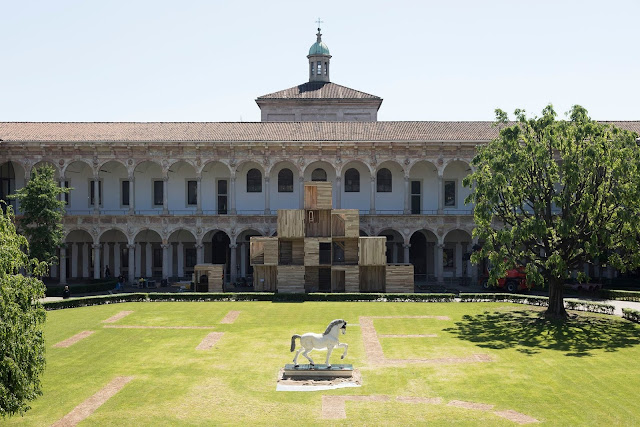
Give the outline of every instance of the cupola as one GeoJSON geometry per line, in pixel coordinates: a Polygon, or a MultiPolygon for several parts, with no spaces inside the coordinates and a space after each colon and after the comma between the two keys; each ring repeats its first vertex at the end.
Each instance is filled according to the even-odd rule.
{"type": "Polygon", "coordinates": [[[319,29],[318,27],[317,40],[311,47],[307,57],[309,60],[309,82],[330,82],[329,73],[329,65],[331,56],[327,45],[322,41],[321,36],[322,36],[320,27],[319,29]]]}

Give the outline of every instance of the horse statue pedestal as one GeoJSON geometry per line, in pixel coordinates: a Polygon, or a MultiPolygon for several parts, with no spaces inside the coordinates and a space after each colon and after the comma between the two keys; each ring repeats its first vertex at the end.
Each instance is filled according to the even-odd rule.
{"type": "Polygon", "coordinates": [[[308,378],[316,378],[320,377],[325,378],[352,377],[353,375],[353,366],[350,364],[332,364],[331,366],[324,364],[318,364],[314,365],[306,364],[302,364],[296,367],[294,364],[286,364],[284,370],[284,378],[293,378],[297,379],[308,378]]]}

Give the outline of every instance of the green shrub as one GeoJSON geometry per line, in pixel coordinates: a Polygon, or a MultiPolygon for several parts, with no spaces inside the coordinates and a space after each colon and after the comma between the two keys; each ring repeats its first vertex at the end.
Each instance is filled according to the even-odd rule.
{"type": "Polygon", "coordinates": [[[81,297],[65,299],[61,300],[44,302],[43,305],[46,310],[51,310],[98,305],[123,302],[133,302],[148,301],[148,295],[143,293],[121,293],[121,294],[81,297]]]}
{"type": "MultiPolygon", "coordinates": [[[[462,293],[459,295],[461,302],[506,302],[515,303],[538,306],[548,306],[548,297],[501,293],[462,293]]],[[[583,311],[606,314],[613,314],[615,310],[614,305],[603,303],[565,299],[565,308],[572,310],[583,311]]]]}
{"type": "Polygon", "coordinates": [[[614,290],[602,289],[600,292],[600,296],[605,299],[615,300],[632,301],[640,302],[640,291],[630,291],[614,290]]]}
{"type": "MultiPolygon", "coordinates": [[[[93,279],[87,284],[77,284],[68,285],[71,292],[71,295],[89,293],[102,292],[114,289],[118,279],[93,279]]],[[[62,296],[64,286],[55,285],[57,286],[47,286],[46,292],[46,296],[51,297],[62,296]]]]}
{"type": "Polygon", "coordinates": [[[640,311],[632,309],[626,308],[622,308],[623,315],[622,317],[628,320],[636,323],[640,323],[640,311]]]}

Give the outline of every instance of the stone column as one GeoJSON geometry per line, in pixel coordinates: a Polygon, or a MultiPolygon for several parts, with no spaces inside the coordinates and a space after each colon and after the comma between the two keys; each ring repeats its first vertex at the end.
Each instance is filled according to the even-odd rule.
{"type": "Polygon", "coordinates": [[[184,246],[182,242],[177,243],[177,274],[179,278],[183,278],[184,276],[184,246]]]}
{"type": "Polygon", "coordinates": [[[100,250],[100,244],[93,244],[92,247],[94,251],[94,270],[93,275],[94,279],[100,279],[101,275],[100,250]]]}
{"type": "Polygon", "coordinates": [[[372,175],[370,178],[371,183],[370,188],[370,214],[375,215],[376,211],[375,198],[375,184],[376,184],[375,180],[375,176],[372,175]]]}
{"type": "Polygon", "coordinates": [[[134,175],[132,172],[129,176],[129,215],[134,215],[135,213],[135,182],[134,175]]]}
{"type": "Polygon", "coordinates": [[[169,277],[173,277],[174,276],[173,259],[173,244],[169,242],[168,247],[168,271],[169,277]]]}
{"type": "Polygon", "coordinates": [[[119,277],[121,274],[121,253],[120,244],[121,243],[118,242],[114,243],[114,252],[113,269],[113,273],[114,277],[119,277]]]}
{"type": "Polygon", "coordinates": [[[236,251],[237,245],[233,244],[229,244],[230,250],[230,279],[232,283],[236,281],[237,279],[237,269],[236,265],[237,265],[236,261],[237,255],[236,251]]]}
{"type": "Polygon", "coordinates": [[[341,209],[341,195],[342,191],[341,178],[342,177],[338,176],[336,178],[336,209],[341,209]]]}
{"type": "Polygon", "coordinates": [[[135,268],[137,253],[136,254],[137,249],[135,244],[127,244],[128,254],[128,280],[129,284],[134,283],[136,270],[135,268]]]}
{"type": "Polygon", "coordinates": [[[444,190],[443,177],[439,172],[438,177],[438,214],[442,215],[444,212],[444,190]]]}
{"type": "Polygon", "coordinates": [[[404,179],[404,192],[405,190],[404,199],[404,214],[406,215],[411,213],[410,202],[410,180],[409,176],[405,176],[404,179]]]}
{"type": "Polygon", "coordinates": [[[264,176],[263,181],[264,179],[265,197],[265,207],[264,211],[268,216],[271,212],[270,207],[270,187],[269,185],[270,181],[270,177],[264,176]]]}
{"type": "Polygon", "coordinates": [[[463,264],[462,255],[462,244],[458,242],[455,247],[455,277],[459,278],[462,277],[462,262],[463,264]]]}
{"type": "Polygon", "coordinates": [[[71,278],[75,278],[78,277],[78,244],[76,243],[71,243],[71,278]]]}
{"type": "Polygon", "coordinates": [[[145,276],[149,278],[153,276],[152,265],[152,245],[151,241],[146,243],[145,252],[145,276]]]}
{"type": "Polygon", "coordinates": [[[202,178],[197,176],[196,181],[196,185],[197,193],[196,195],[197,199],[197,203],[196,214],[201,215],[202,213],[202,178]]]}
{"type": "Polygon", "coordinates": [[[59,282],[62,286],[63,285],[67,283],[66,258],[66,248],[63,244],[60,249],[59,264],[60,262],[60,271],[59,282]]]}
{"type": "Polygon", "coordinates": [[[93,212],[95,215],[99,214],[99,209],[100,211],[99,204],[100,200],[99,193],[99,180],[97,176],[94,176],[94,179],[92,183],[94,192],[93,208],[93,212]]]}
{"type": "Polygon", "coordinates": [[[169,267],[168,257],[169,251],[168,252],[169,246],[169,244],[163,244],[161,245],[163,252],[162,277],[164,279],[168,279],[169,275],[169,271],[168,267],[169,267]]]}
{"type": "MultiPolygon", "coordinates": [[[[409,244],[405,244],[403,245],[404,253],[404,260],[403,258],[404,264],[410,264],[410,249],[411,245],[409,244]]],[[[425,270],[426,272],[426,267],[425,270]]]]}
{"type": "MultiPolygon", "coordinates": [[[[473,266],[471,261],[470,258],[466,261],[466,273],[465,277],[471,277],[474,275],[472,274],[473,266]]],[[[472,248],[473,244],[469,243],[467,246],[467,252],[470,256],[472,253],[472,248]]]]}
{"type": "Polygon", "coordinates": [[[236,210],[236,198],[235,189],[236,185],[235,184],[236,180],[235,176],[232,176],[230,179],[229,203],[230,205],[229,213],[232,215],[236,215],[237,211],[236,210]]]}
{"type": "Polygon", "coordinates": [[[89,266],[90,262],[89,251],[89,244],[91,243],[83,243],[82,250],[82,261],[83,259],[82,268],[82,277],[85,278],[89,278],[89,266]]]}
{"type": "Polygon", "coordinates": [[[437,282],[441,283],[444,282],[443,273],[443,254],[444,244],[436,244],[435,249],[435,266],[434,266],[436,278],[437,278],[437,282]]]}
{"type": "Polygon", "coordinates": [[[169,180],[168,176],[166,176],[162,178],[163,182],[163,210],[162,212],[164,215],[168,214],[168,180],[169,180]]]}
{"type": "Polygon", "coordinates": [[[204,249],[203,251],[204,246],[202,243],[198,243],[195,245],[196,249],[196,261],[199,265],[200,264],[204,263],[204,249]]]}
{"type": "Polygon", "coordinates": [[[242,277],[246,277],[246,243],[241,243],[240,246],[240,276],[242,277]]]}
{"type": "Polygon", "coordinates": [[[135,246],[135,264],[134,269],[135,273],[135,277],[141,277],[142,275],[142,251],[141,249],[142,247],[140,243],[136,243],[135,246]]]}
{"type": "Polygon", "coordinates": [[[300,175],[299,180],[299,209],[304,209],[304,177],[300,175]]]}

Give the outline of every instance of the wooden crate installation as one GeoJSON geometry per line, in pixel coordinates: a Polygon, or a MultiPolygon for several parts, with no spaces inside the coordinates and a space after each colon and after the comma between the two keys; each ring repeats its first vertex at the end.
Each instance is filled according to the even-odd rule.
{"type": "Polygon", "coordinates": [[[277,266],[277,289],[279,293],[305,293],[305,266],[277,266]]]}
{"type": "Polygon", "coordinates": [[[250,237],[250,263],[252,266],[259,265],[278,265],[278,237],[250,237]]]}
{"type": "Polygon", "coordinates": [[[386,236],[380,236],[378,237],[359,237],[359,265],[364,266],[382,266],[386,265],[387,258],[386,257],[386,236]]]}
{"type": "Polygon", "coordinates": [[[305,213],[305,237],[331,237],[331,210],[307,210],[305,213]]]}
{"type": "Polygon", "coordinates": [[[207,288],[205,289],[209,292],[223,292],[224,264],[197,264],[194,268],[194,284],[196,289],[200,289],[200,285],[204,283],[203,276],[206,276],[207,288]]]}
{"type": "Polygon", "coordinates": [[[355,209],[336,209],[331,211],[332,235],[334,237],[359,237],[359,211],[355,209]]]}
{"type": "Polygon", "coordinates": [[[304,208],[313,210],[320,209],[332,209],[332,182],[305,182],[304,187],[304,208]]]}
{"type": "Polygon", "coordinates": [[[279,238],[300,238],[304,237],[305,227],[305,214],[304,210],[296,209],[298,210],[278,210],[277,225],[277,234],[279,238]]]}
{"type": "Polygon", "coordinates": [[[385,292],[394,293],[414,293],[414,266],[410,264],[391,264],[386,266],[386,275],[385,292]]]}
{"type": "Polygon", "coordinates": [[[359,271],[360,275],[360,292],[385,292],[385,281],[386,277],[385,272],[386,266],[361,266],[359,271]]]}
{"type": "Polygon", "coordinates": [[[259,266],[254,266],[253,278],[254,290],[258,292],[275,292],[277,288],[277,267],[271,266],[257,265],[259,266]]]}
{"type": "Polygon", "coordinates": [[[331,238],[305,238],[304,241],[304,265],[308,266],[331,265],[330,253],[329,256],[328,262],[321,262],[320,252],[321,244],[328,244],[330,249],[331,242],[332,242],[331,238]]]}
{"type": "Polygon", "coordinates": [[[338,239],[334,238],[333,242],[334,244],[333,265],[358,265],[358,238],[352,238],[338,239]]]}

